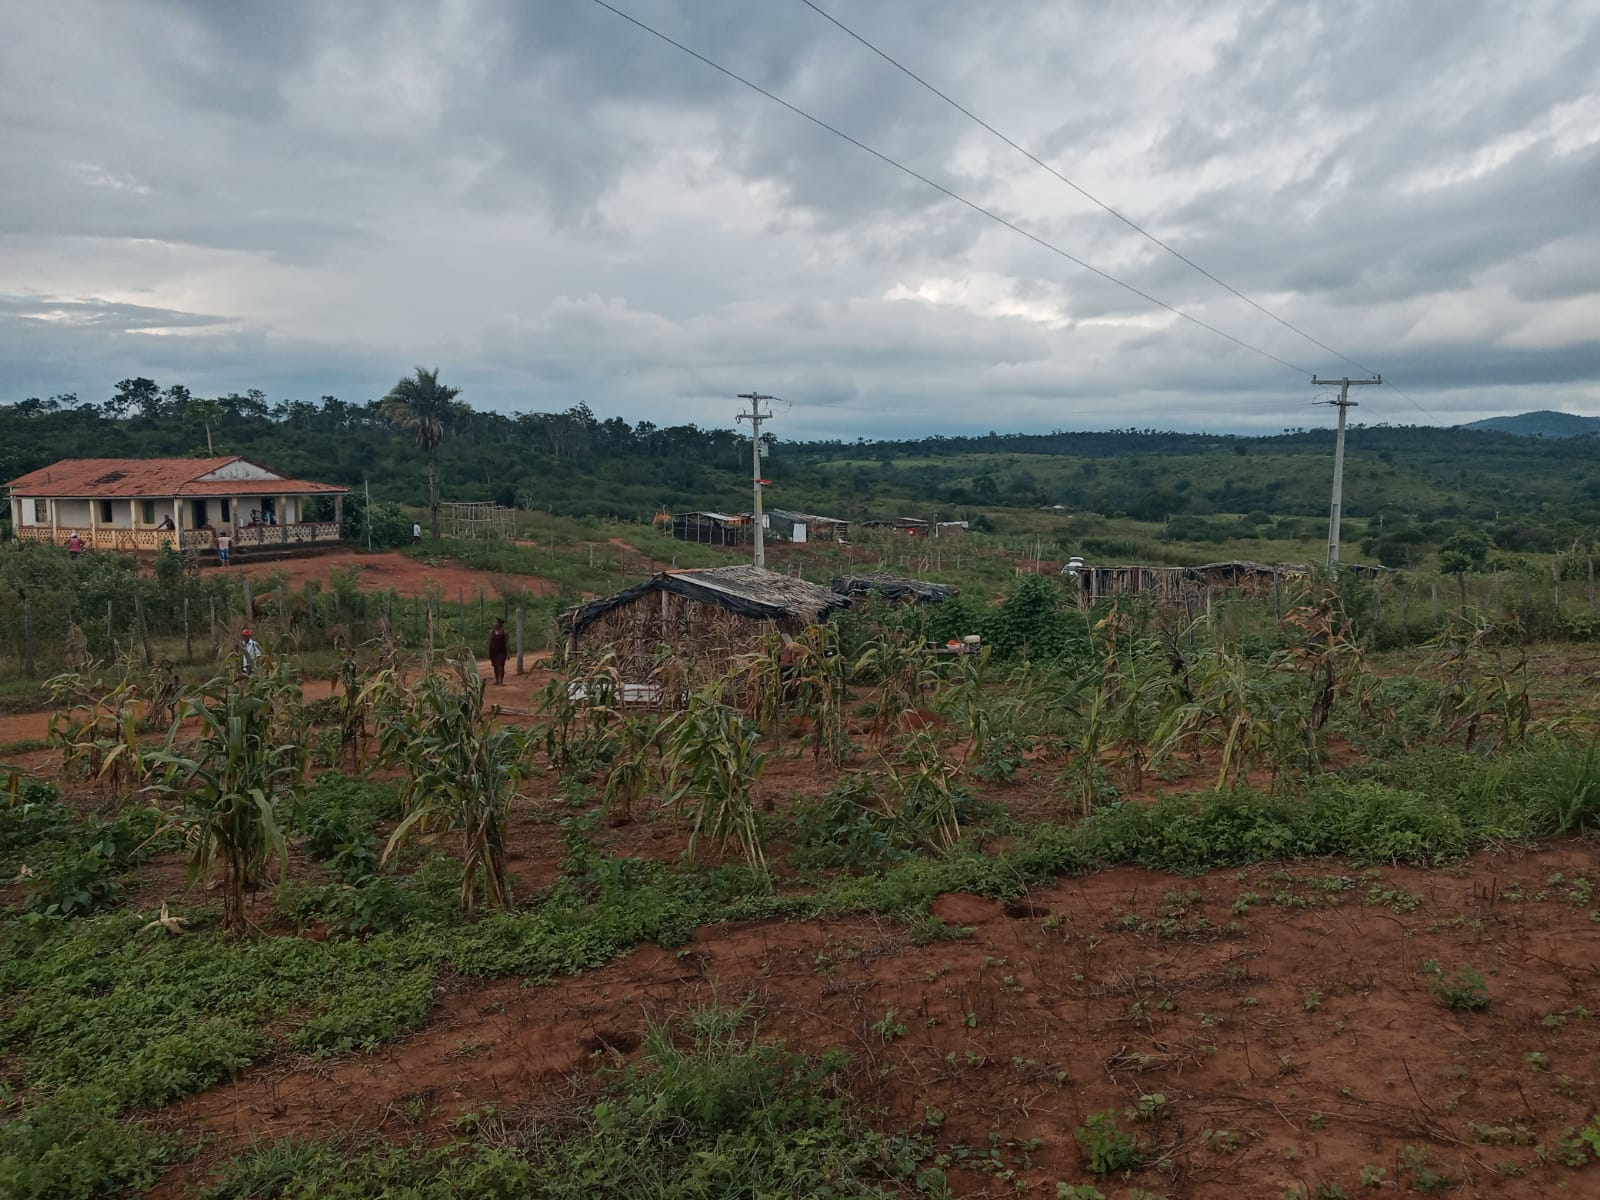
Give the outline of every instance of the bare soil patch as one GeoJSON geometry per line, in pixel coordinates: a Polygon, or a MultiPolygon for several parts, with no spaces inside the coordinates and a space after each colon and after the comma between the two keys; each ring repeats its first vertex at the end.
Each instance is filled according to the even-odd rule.
{"type": "Polygon", "coordinates": [[[393,591],[406,598],[424,597],[430,584],[439,588],[446,602],[456,601],[464,594],[469,603],[476,600],[480,590],[491,600],[524,587],[531,596],[554,595],[559,589],[555,583],[535,576],[498,574],[470,569],[454,562],[442,561],[435,566],[394,551],[370,554],[346,552],[258,563],[246,562],[229,570],[256,580],[280,572],[290,586],[301,587],[309,580],[327,584],[332,569],[359,571],[360,591],[393,591]]]}
{"type": "MultiPolygon", "coordinates": [[[[1059,1180],[1089,1182],[1071,1131],[1089,1114],[1161,1095],[1159,1122],[1121,1121],[1172,1158],[1171,1175],[1149,1170],[1101,1187],[1120,1197],[1135,1183],[1161,1196],[1280,1198],[1290,1186],[1333,1184],[1357,1195],[1363,1166],[1403,1179],[1409,1146],[1459,1183],[1457,1195],[1544,1196],[1558,1183],[1582,1190],[1563,1166],[1537,1163],[1531,1140],[1548,1147],[1592,1115],[1600,1089],[1600,1017],[1577,1015],[1600,1009],[1600,928],[1571,882],[1596,866],[1593,844],[1570,841],[1527,854],[1490,854],[1448,870],[1359,870],[1337,862],[1270,866],[1185,878],[1128,868],[1060,882],[1008,904],[976,896],[944,896],[933,911],[960,934],[921,945],[903,924],[876,918],[706,926],[683,948],[648,947],[596,971],[542,985],[533,980],[461,981],[441,996],[429,1027],[375,1054],[321,1062],[279,1059],[168,1110],[186,1128],[219,1135],[218,1151],[237,1149],[258,1138],[372,1130],[392,1137],[447,1136],[452,1118],[479,1105],[538,1108],[570,1097],[595,1068],[633,1055],[649,1020],[699,1004],[753,1002],[766,1033],[810,1052],[840,1045],[855,1057],[854,1091],[898,1126],[941,1111],[940,1142],[987,1148],[997,1134],[1008,1169],[1036,1195],[1059,1180]],[[1482,970],[1490,1003],[1479,1011],[1450,1010],[1429,988],[1426,961],[1482,970]]],[[[991,1172],[952,1172],[960,1194],[1013,1194],[991,1172]]]]}

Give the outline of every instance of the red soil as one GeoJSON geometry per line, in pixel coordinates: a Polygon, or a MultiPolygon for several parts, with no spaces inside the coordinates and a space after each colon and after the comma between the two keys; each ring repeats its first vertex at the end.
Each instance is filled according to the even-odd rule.
{"type": "Polygon", "coordinates": [[[359,570],[358,588],[363,591],[386,591],[392,588],[402,597],[425,597],[429,583],[438,587],[445,602],[456,602],[463,594],[469,603],[476,600],[480,590],[491,601],[503,595],[515,596],[521,587],[533,596],[553,595],[559,589],[554,583],[535,576],[507,575],[474,570],[446,561],[435,566],[396,552],[370,553],[342,552],[237,566],[227,570],[256,579],[281,573],[291,587],[299,587],[311,579],[327,585],[330,569],[359,570]]]}
{"type": "MultiPolygon", "coordinates": [[[[1397,1179],[1403,1147],[1422,1146],[1473,1195],[1533,1197],[1566,1180],[1567,1168],[1537,1164],[1514,1127],[1525,1126],[1546,1147],[1591,1116],[1600,1052],[1592,1018],[1569,1014],[1580,1003],[1595,1008],[1600,925],[1551,878],[1594,868],[1593,847],[1573,841],[1527,855],[1480,856],[1469,871],[1359,870],[1335,864],[1264,867],[1187,879],[1127,868],[1058,883],[1009,905],[973,896],[943,896],[933,912],[969,935],[920,946],[898,922],[869,918],[708,926],[683,950],[648,947],[597,971],[539,986],[529,980],[453,981],[427,1028],[375,1054],[321,1062],[283,1057],[165,1111],[183,1127],[219,1135],[218,1153],[264,1138],[360,1131],[447,1136],[451,1118],[485,1103],[511,1113],[571,1100],[594,1068],[632,1056],[648,1021],[699,1004],[753,1002],[765,1034],[809,1052],[840,1045],[855,1057],[853,1090],[896,1126],[941,1110],[940,1141],[988,1148],[991,1130],[1004,1141],[1038,1139],[1037,1149],[1002,1153],[1031,1187],[1088,1180],[1071,1132],[1088,1112],[1128,1108],[1158,1092],[1170,1117],[1155,1123],[1121,1121],[1172,1155],[1173,1175],[1147,1170],[1131,1181],[1161,1195],[1280,1198],[1293,1185],[1337,1184],[1353,1195],[1366,1163],[1397,1179]],[[1488,976],[1489,1008],[1464,1014],[1447,1009],[1429,992],[1421,964],[1474,964],[1488,976]],[[1494,1173],[1508,1159],[1529,1170],[1523,1179],[1494,1173]],[[1523,1060],[1537,1049],[1548,1070],[1523,1060]]],[[[959,1194],[1012,1194],[988,1174],[951,1173],[959,1194]]]]}

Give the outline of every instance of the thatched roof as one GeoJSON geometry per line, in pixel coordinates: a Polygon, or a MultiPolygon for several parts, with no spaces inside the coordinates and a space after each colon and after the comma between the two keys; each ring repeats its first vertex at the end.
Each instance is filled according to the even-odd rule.
{"type": "Polygon", "coordinates": [[[958,587],[904,577],[886,573],[876,572],[833,578],[832,590],[843,595],[874,594],[893,600],[909,599],[921,603],[939,603],[959,593],[958,587]]]}
{"type": "Polygon", "coordinates": [[[773,620],[792,617],[814,622],[824,619],[831,611],[848,605],[849,598],[804,580],[750,565],[738,565],[726,567],[664,571],[639,584],[564,612],[557,621],[562,629],[575,635],[606,614],[651,593],[665,591],[719,607],[754,620],[773,620]]]}

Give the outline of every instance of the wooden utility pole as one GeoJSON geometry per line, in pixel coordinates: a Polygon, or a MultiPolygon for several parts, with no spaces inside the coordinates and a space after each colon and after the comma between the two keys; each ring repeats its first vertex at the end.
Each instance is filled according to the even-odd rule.
{"type": "Polygon", "coordinates": [[[1330,575],[1336,575],[1339,559],[1344,453],[1348,409],[1357,403],[1349,399],[1349,388],[1353,386],[1382,384],[1381,374],[1370,379],[1354,380],[1347,377],[1336,380],[1324,380],[1314,376],[1312,382],[1313,387],[1340,386],[1339,399],[1326,402],[1338,408],[1338,420],[1328,542],[1327,565],[1330,575]]]}
{"type": "Polygon", "coordinates": [[[761,402],[769,402],[778,398],[753,391],[749,393],[738,394],[737,398],[750,402],[750,412],[739,412],[736,419],[740,421],[749,420],[752,425],[753,471],[754,565],[764,568],[763,483],[761,472],[761,422],[773,416],[770,407],[765,413],[761,409],[761,402]]]}

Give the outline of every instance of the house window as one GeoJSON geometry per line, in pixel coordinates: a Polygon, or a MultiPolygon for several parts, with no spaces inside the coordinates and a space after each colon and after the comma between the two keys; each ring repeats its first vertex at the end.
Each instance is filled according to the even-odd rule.
{"type": "Polygon", "coordinates": [[[155,501],[151,500],[144,500],[142,503],[142,514],[141,519],[143,524],[148,525],[154,525],[156,520],[155,509],[155,501]]]}
{"type": "Polygon", "coordinates": [[[44,498],[35,498],[33,502],[34,522],[38,524],[49,524],[49,501],[44,498]]]}
{"type": "Polygon", "coordinates": [[[113,523],[113,502],[108,499],[100,500],[100,523],[109,525],[113,523]]]}

